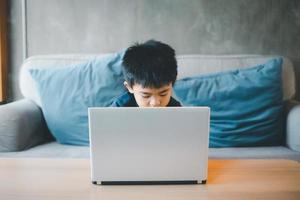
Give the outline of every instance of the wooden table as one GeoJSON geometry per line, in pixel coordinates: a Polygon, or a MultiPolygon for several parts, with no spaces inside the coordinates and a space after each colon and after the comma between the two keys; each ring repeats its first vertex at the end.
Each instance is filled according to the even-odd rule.
{"type": "Polygon", "coordinates": [[[71,200],[82,199],[108,199],[112,200],[119,199],[141,200],[170,199],[175,200],[182,199],[187,200],[214,199],[218,199],[222,200],[227,199],[247,199],[264,200],[269,199],[300,200],[300,163],[288,160],[209,160],[209,175],[207,185],[159,185],[137,186],[105,186],[93,185],[90,180],[89,160],[85,159],[0,159],[0,200],[20,199],[24,200],[47,199],[67,199],[71,200]]]}

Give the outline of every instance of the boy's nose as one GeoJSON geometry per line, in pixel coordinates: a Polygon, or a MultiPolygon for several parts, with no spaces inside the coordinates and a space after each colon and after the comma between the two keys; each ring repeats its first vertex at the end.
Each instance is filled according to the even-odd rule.
{"type": "Polygon", "coordinates": [[[153,107],[158,107],[160,104],[160,100],[157,98],[151,98],[150,102],[150,106],[153,107]]]}

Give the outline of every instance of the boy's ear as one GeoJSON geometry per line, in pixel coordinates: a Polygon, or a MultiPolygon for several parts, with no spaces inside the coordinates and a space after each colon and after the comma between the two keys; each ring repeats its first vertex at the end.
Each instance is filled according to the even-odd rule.
{"type": "Polygon", "coordinates": [[[124,85],[130,93],[133,93],[133,89],[132,88],[128,83],[127,81],[124,81],[123,85],[124,83],[124,85]]]}

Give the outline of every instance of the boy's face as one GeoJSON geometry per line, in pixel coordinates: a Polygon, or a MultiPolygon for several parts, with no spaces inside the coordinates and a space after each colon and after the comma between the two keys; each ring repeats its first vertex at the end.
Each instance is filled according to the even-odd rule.
{"type": "Polygon", "coordinates": [[[168,104],[170,100],[172,93],[172,83],[169,84],[161,87],[162,88],[145,88],[141,85],[139,84],[135,84],[131,86],[125,81],[124,84],[128,91],[133,94],[137,103],[139,107],[166,107],[168,104]]]}

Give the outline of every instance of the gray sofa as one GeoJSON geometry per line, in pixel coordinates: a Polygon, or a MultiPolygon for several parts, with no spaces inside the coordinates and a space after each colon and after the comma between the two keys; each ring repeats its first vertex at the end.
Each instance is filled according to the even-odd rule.
{"type": "MultiPolygon", "coordinates": [[[[64,145],[57,143],[50,134],[44,119],[41,109],[41,104],[37,90],[34,82],[29,75],[28,69],[33,68],[47,68],[57,66],[64,67],[90,59],[96,55],[47,55],[45,56],[36,56],[28,58],[21,67],[19,80],[20,86],[24,99],[20,100],[0,106],[0,157],[23,157],[62,158],[89,158],[89,148],[80,146],[64,145]]],[[[243,159],[250,158],[269,159],[273,158],[286,159],[290,159],[300,161],[300,132],[298,128],[300,123],[300,103],[294,100],[296,89],[294,68],[290,60],[284,57],[283,72],[282,76],[284,95],[286,127],[286,141],[284,146],[261,147],[210,148],[208,157],[220,159],[235,158],[243,159]]],[[[212,56],[192,55],[182,55],[177,57],[179,67],[178,72],[178,79],[186,77],[215,72],[247,67],[262,63],[275,56],[249,55],[212,56]]],[[[99,57],[105,55],[97,55],[99,57]]]]}

